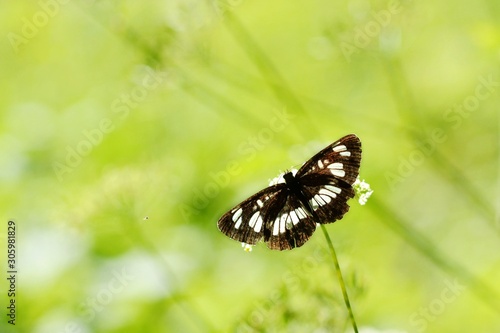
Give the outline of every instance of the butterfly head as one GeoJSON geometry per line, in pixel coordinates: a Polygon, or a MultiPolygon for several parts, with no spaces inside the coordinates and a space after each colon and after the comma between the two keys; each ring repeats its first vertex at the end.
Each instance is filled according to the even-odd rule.
{"type": "Polygon", "coordinates": [[[275,185],[281,183],[286,183],[286,178],[290,179],[290,178],[295,176],[298,171],[297,169],[292,168],[289,172],[288,170],[284,172],[283,172],[279,175],[271,180],[269,184],[269,186],[275,185]]]}

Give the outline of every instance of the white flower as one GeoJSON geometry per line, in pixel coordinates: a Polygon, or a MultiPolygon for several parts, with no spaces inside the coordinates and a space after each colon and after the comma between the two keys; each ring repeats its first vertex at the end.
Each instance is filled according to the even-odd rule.
{"type": "Polygon", "coordinates": [[[249,244],[242,242],[241,244],[242,246],[244,251],[247,252],[251,252],[254,245],[249,244]]]}
{"type": "Polygon", "coordinates": [[[364,181],[365,180],[360,181],[359,177],[358,177],[353,185],[352,185],[357,197],[358,197],[358,201],[360,205],[365,205],[368,199],[372,194],[374,190],[371,190],[370,185],[364,181]]]}

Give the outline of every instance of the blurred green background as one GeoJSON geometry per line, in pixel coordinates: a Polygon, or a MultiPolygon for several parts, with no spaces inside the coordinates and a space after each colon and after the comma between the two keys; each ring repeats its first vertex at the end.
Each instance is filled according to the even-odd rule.
{"type": "Polygon", "coordinates": [[[251,1],[247,0],[129,1],[43,0],[36,2],[1,2],[0,161],[1,263],[7,263],[7,222],[13,218],[17,227],[17,325],[8,325],[7,266],[2,264],[0,303],[2,310],[0,332],[352,332],[324,236],[318,231],[303,247],[286,252],[269,251],[262,243],[249,253],[217,230],[216,221],[223,213],[264,186],[282,170],[299,165],[323,147],[348,133],[356,133],[364,143],[361,175],[376,191],[365,207],[351,200],[351,209],[344,219],[327,227],[337,251],[358,325],[362,332],[500,332],[500,184],[499,179],[500,2],[493,0],[475,2],[391,1],[251,1]]]}

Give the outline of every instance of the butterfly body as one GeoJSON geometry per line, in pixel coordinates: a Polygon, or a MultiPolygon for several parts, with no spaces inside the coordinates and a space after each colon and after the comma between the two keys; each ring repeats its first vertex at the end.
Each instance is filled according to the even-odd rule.
{"type": "Polygon", "coordinates": [[[315,221],[319,219],[310,203],[307,200],[306,194],[302,192],[302,185],[299,180],[299,179],[294,176],[292,172],[286,172],[283,176],[286,186],[289,195],[295,196],[301,202],[303,207],[312,217],[315,221]]]}
{"type": "Polygon", "coordinates": [[[316,229],[316,224],[330,223],[342,218],[349,208],[347,201],[355,195],[352,186],[358,175],[361,157],[361,142],[357,136],[350,134],[329,145],[311,158],[297,171],[289,171],[280,176],[277,182],[264,189],[245,200],[222,216],[218,222],[218,228],[229,237],[247,244],[254,245],[262,239],[270,249],[279,250],[286,250],[301,246],[309,239],[316,229]]]}

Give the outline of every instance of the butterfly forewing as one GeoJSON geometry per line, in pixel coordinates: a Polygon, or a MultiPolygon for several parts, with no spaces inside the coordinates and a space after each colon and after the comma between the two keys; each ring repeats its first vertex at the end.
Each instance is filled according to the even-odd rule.
{"type": "Polygon", "coordinates": [[[257,193],[244,201],[229,211],[220,218],[218,222],[218,229],[232,239],[249,244],[254,245],[259,241],[264,238],[267,229],[271,227],[270,225],[284,205],[287,199],[285,184],[278,184],[269,187],[257,193]]]}
{"type": "Polygon", "coordinates": [[[347,184],[352,185],[358,175],[361,158],[361,143],[358,137],[354,134],[350,134],[340,139],[322,150],[307,161],[299,170],[295,176],[300,178],[309,174],[319,174],[332,176],[347,183],[347,184]]]}
{"type": "Polygon", "coordinates": [[[299,170],[296,176],[302,186],[302,191],[314,212],[317,217],[317,223],[331,223],[342,218],[345,213],[349,210],[348,200],[354,196],[354,191],[352,185],[358,176],[361,157],[361,142],[357,136],[350,134],[340,139],[322,150],[306,162],[299,170]]]}

